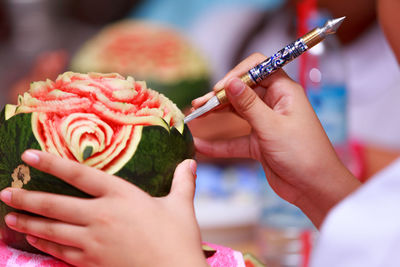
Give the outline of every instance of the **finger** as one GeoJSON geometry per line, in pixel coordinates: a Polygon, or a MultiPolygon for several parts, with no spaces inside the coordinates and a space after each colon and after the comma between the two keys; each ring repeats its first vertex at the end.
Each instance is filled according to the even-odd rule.
{"type": "Polygon", "coordinates": [[[22,156],[22,160],[28,164],[42,171],[53,175],[70,184],[92,196],[98,197],[107,193],[112,186],[112,183],[116,181],[117,179],[99,170],[78,163],[70,160],[60,158],[60,157],[45,152],[34,150],[26,150],[22,156]]]}
{"type": "Polygon", "coordinates": [[[83,259],[84,256],[82,250],[77,248],[67,246],[58,244],[44,239],[39,238],[34,236],[28,235],[26,238],[29,244],[36,248],[65,262],[74,266],[80,264],[85,261],[83,259]]]}
{"type": "Polygon", "coordinates": [[[207,156],[213,157],[226,158],[254,158],[251,152],[250,145],[250,136],[245,136],[241,137],[225,140],[211,141],[206,141],[198,138],[194,138],[195,145],[198,152],[207,156]]]}
{"type": "MultiPolygon", "coordinates": [[[[216,94],[213,92],[211,92],[207,94],[192,101],[192,107],[189,112],[193,112],[198,108],[205,104],[208,100],[212,98],[216,94]]],[[[212,112],[217,112],[215,111],[222,112],[230,112],[234,111],[234,110],[231,105],[222,105],[213,109],[212,112]]],[[[260,86],[258,86],[253,88],[253,89],[257,94],[258,96],[263,97],[265,94],[266,89],[260,86]]],[[[203,116],[207,115],[211,112],[208,112],[201,116],[203,116]]]]}
{"type": "MultiPolygon", "coordinates": [[[[218,114],[229,113],[236,113],[232,106],[231,105],[223,104],[224,105],[220,105],[205,113],[196,118],[204,118],[210,115],[211,114],[220,113],[218,114]]],[[[192,107],[191,112],[193,112],[197,109],[193,108],[192,107]]],[[[194,121],[195,120],[193,120],[189,122],[189,126],[190,128],[190,123],[194,121]]]]}
{"type": "Polygon", "coordinates": [[[271,86],[273,84],[280,83],[284,83],[284,85],[288,86],[288,85],[292,86],[297,85],[298,87],[298,84],[291,78],[288,75],[283,69],[278,69],[259,83],[259,87],[260,86],[267,88],[271,86]]]}
{"type": "Polygon", "coordinates": [[[80,226],[69,224],[63,222],[37,217],[30,216],[16,213],[10,213],[5,216],[5,221],[9,228],[22,233],[31,235],[54,242],[59,244],[78,248],[82,248],[82,237],[84,233],[84,228],[80,226]]]}
{"type": "Polygon", "coordinates": [[[193,100],[192,103],[191,102],[193,108],[196,109],[203,105],[210,99],[214,96],[215,96],[215,92],[210,92],[200,97],[193,100]]]}
{"type": "Polygon", "coordinates": [[[233,78],[228,84],[226,89],[229,100],[236,112],[243,118],[248,121],[252,128],[256,130],[256,132],[261,132],[265,129],[267,129],[274,126],[274,122],[273,120],[276,115],[273,110],[264,103],[252,89],[245,84],[238,78],[233,78]]]}
{"type": "Polygon", "coordinates": [[[254,53],[242,61],[224,76],[224,78],[219,81],[214,87],[214,91],[218,91],[221,90],[226,87],[227,82],[231,79],[235,77],[240,77],[254,67],[265,60],[266,56],[260,53],[254,53]]]}
{"type": "Polygon", "coordinates": [[[191,204],[194,197],[195,189],[196,171],[197,165],[194,160],[185,160],[177,166],[174,175],[171,191],[169,196],[176,199],[183,200],[189,200],[191,204]]]}
{"type": "Polygon", "coordinates": [[[214,96],[216,91],[220,91],[224,88],[227,81],[234,77],[239,77],[241,76],[248,71],[253,67],[257,65],[266,59],[266,58],[263,54],[259,53],[254,53],[245,59],[241,62],[224,76],[221,80],[217,82],[213,89],[213,92],[210,92],[203,96],[193,100],[192,103],[192,107],[196,109],[201,106],[203,105],[210,99],[214,96]]]}
{"type": "Polygon", "coordinates": [[[0,197],[2,201],[11,207],[47,217],[74,224],[85,225],[89,222],[88,217],[87,209],[85,209],[85,200],[73,197],[40,192],[13,188],[7,188],[0,192],[0,197]]]}
{"type": "MultiPolygon", "coordinates": [[[[240,63],[234,68],[229,72],[228,72],[224,78],[215,85],[214,91],[219,91],[226,87],[228,82],[233,78],[240,77],[254,67],[262,62],[267,58],[262,54],[258,53],[254,53],[240,63]]],[[[289,81],[295,83],[287,74],[284,70],[278,69],[259,83],[258,85],[265,88],[269,87],[272,84],[281,81],[289,81]]]]}

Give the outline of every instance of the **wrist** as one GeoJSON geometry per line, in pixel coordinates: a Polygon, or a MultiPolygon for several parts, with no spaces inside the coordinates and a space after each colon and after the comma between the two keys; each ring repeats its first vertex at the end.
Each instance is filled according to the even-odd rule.
{"type": "Polygon", "coordinates": [[[358,188],[361,184],[360,181],[338,160],[337,165],[329,167],[329,172],[320,172],[320,174],[312,176],[313,182],[310,186],[302,190],[302,197],[297,200],[295,204],[297,206],[308,216],[317,228],[319,227],[330,210],[333,207],[358,188]]]}

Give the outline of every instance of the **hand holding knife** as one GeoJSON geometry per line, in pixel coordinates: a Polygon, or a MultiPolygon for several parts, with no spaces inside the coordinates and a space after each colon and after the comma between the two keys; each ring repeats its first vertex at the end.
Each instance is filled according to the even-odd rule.
{"type": "MultiPolygon", "coordinates": [[[[320,28],[318,27],[312,30],[292,43],[288,45],[258,65],[253,68],[239,78],[250,87],[253,87],[273,73],[317,44],[324,40],[328,35],[336,33],[337,30],[345,18],[346,17],[340,17],[342,18],[333,19],[326,22],[324,26],[320,28]]],[[[215,108],[228,102],[228,101],[224,88],[218,92],[202,106],[195,110],[184,119],[184,124],[214,109],[215,108]]]]}

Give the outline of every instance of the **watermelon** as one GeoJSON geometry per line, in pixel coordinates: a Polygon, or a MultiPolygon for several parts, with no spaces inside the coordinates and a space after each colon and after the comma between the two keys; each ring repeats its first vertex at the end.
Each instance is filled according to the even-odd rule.
{"type": "MultiPolygon", "coordinates": [[[[20,157],[25,150],[30,148],[43,150],[67,159],[73,160],[118,176],[138,186],[153,196],[163,196],[169,193],[175,168],[182,160],[194,157],[194,145],[190,131],[183,122],[183,115],[176,105],[163,95],[146,87],[146,83],[137,81],[130,77],[125,78],[115,73],[107,74],[93,73],[83,74],[67,72],[58,77],[54,82],[50,80],[32,83],[28,92],[18,98],[18,105],[6,105],[0,115],[0,188],[13,187],[84,197],[89,196],[64,182],[50,175],[29,167],[23,163],[20,157]]],[[[10,229],[5,225],[4,216],[13,209],[0,202],[0,228],[2,241],[15,248],[36,252],[25,240],[24,236],[10,229]]]]}
{"type": "Polygon", "coordinates": [[[252,254],[250,253],[244,253],[243,256],[245,264],[246,267],[265,267],[266,265],[264,264],[252,254]]]}
{"type": "Polygon", "coordinates": [[[79,72],[116,72],[126,76],[132,76],[146,81],[150,88],[154,88],[168,97],[181,108],[189,106],[192,100],[210,91],[210,77],[206,60],[182,34],[173,29],[154,23],[137,20],[124,20],[108,26],[86,42],[71,59],[71,70],[79,72]]]}

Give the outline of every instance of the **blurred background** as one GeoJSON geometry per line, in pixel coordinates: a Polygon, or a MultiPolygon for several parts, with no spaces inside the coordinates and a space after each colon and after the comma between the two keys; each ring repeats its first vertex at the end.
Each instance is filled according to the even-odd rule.
{"type": "MultiPolygon", "coordinates": [[[[192,99],[212,90],[212,86],[240,61],[255,52],[271,55],[314,27],[323,25],[328,18],[347,16],[336,37],[331,37],[285,68],[291,77],[302,84],[327,133],[343,161],[362,182],[366,181],[400,155],[400,124],[396,119],[400,114],[400,73],[398,64],[376,20],[375,0],[327,0],[190,0],[0,0],[0,106],[16,102],[18,95],[29,89],[29,82],[56,78],[58,74],[68,70],[79,71],[117,72],[147,81],[152,88],[162,92],[172,99],[186,112],[192,99]]],[[[259,163],[247,160],[216,160],[197,155],[199,163],[195,206],[204,241],[216,243],[254,254],[269,266],[306,266],[317,232],[300,210],[281,200],[269,187],[259,163]]],[[[239,136],[250,132],[247,122],[233,115],[214,114],[207,117],[192,121],[189,125],[194,136],[210,139],[239,136]]]]}

